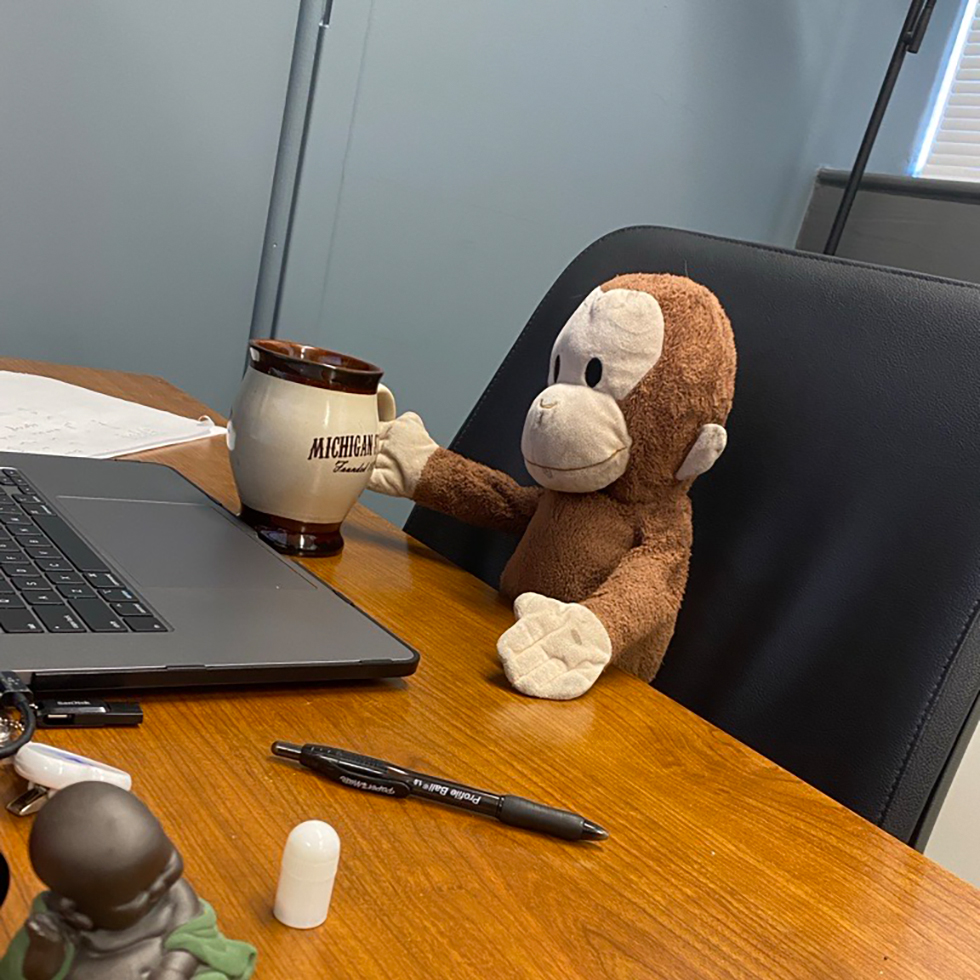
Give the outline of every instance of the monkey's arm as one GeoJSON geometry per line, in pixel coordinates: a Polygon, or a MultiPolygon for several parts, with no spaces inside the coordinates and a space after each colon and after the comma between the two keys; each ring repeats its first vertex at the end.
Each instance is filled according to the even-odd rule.
{"type": "Polygon", "coordinates": [[[662,535],[652,535],[633,548],[594,593],[579,603],[568,603],[533,593],[521,594],[513,605],[519,621],[499,638],[498,649],[508,679],[522,694],[565,701],[587,692],[610,661],[648,682],[658,670],[673,631],[686,579],[690,537],[681,530],[668,545],[662,535]]]}
{"type": "Polygon", "coordinates": [[[518,534],[522,534],[535,511],[542,490],[536,487],[523,487],[507,475],[442,448],[431,439],[420,417],[414,413],[407,413],[390,423],[382,424],[378,456],[369,484],[370,489],[393,496],[407,497],[422,505],[441,512],[470,524],[518,534]]]}
{"type": "Polygon", "coordinates": [[[658,671],[673,633],[686,582],[690,548],[680,547],[665,547],[662,542],[650,541],[631,550],[615,570],[582,605],[594,614],[606,630],[611,643],[611,662],[646,681],[651,681],[658,671]]]}

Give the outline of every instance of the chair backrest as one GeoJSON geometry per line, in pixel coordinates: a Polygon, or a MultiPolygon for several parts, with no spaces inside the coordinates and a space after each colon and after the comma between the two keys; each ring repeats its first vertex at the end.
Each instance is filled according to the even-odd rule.
{"type": "MultiPolygon", "coordinates": [[[[615,274],[638,271],[683,273],[714,290],[733,321],[739,360],[728,450],[714,469],[694,485],[694,547],[689,585],[675,636],[654,686],[903,840],[921,840],[926,815],[941,794],[958,746],[964,743],[980,685],[980,632],[976,627],[980,590],[980,287],[847,261],[657,227],[632,227],[609,234],[578,255],[546,295],[453,442],[452,449],[530,482],[518,448],[526,408],[545,382],[552,340],[584,295],[615,274]]],[[[405,530],[494,586],[515,542],[416,507],[405,530]]]]}

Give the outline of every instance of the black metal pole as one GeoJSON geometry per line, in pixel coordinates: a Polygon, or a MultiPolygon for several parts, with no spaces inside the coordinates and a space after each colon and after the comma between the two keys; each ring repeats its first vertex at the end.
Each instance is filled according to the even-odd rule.
{"type": "Polygon", "coordinates": [[[824,249],[824,254],[835,255],[880,127],[906,55],[918,51],[934,7],[936,0],[913,0],[884,78],[879,94],[842,196],[841,201],[824,249]]]}

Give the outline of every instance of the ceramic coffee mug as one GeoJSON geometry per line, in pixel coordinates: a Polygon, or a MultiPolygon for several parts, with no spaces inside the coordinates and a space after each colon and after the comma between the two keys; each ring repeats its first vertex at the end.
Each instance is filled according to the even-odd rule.
{"type": "Polygon", "coordinates": [[[268,542],[284,553],[316,556],[337,553],[343,546],[340,526],[367,483],[376,458],[379,421],[395,418],[395,401],[390,391],[379,382],[383,372],[376,366],[350,356],[294,342],[269,339],[250,341],[248,366],[230,415],[228,441],[234,476],[242,503],[242,517],[268,542]]]}

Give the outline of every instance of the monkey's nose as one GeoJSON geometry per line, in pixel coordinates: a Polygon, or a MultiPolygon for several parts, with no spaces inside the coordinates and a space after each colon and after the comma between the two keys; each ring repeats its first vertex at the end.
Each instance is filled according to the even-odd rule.
{"type": "Polygon", "coordinates": [[[560,403],[556,400],[547,402],[542,398],[539,402],[539,408],[546,410],[551,409],[557,406],[560,403]]]}

